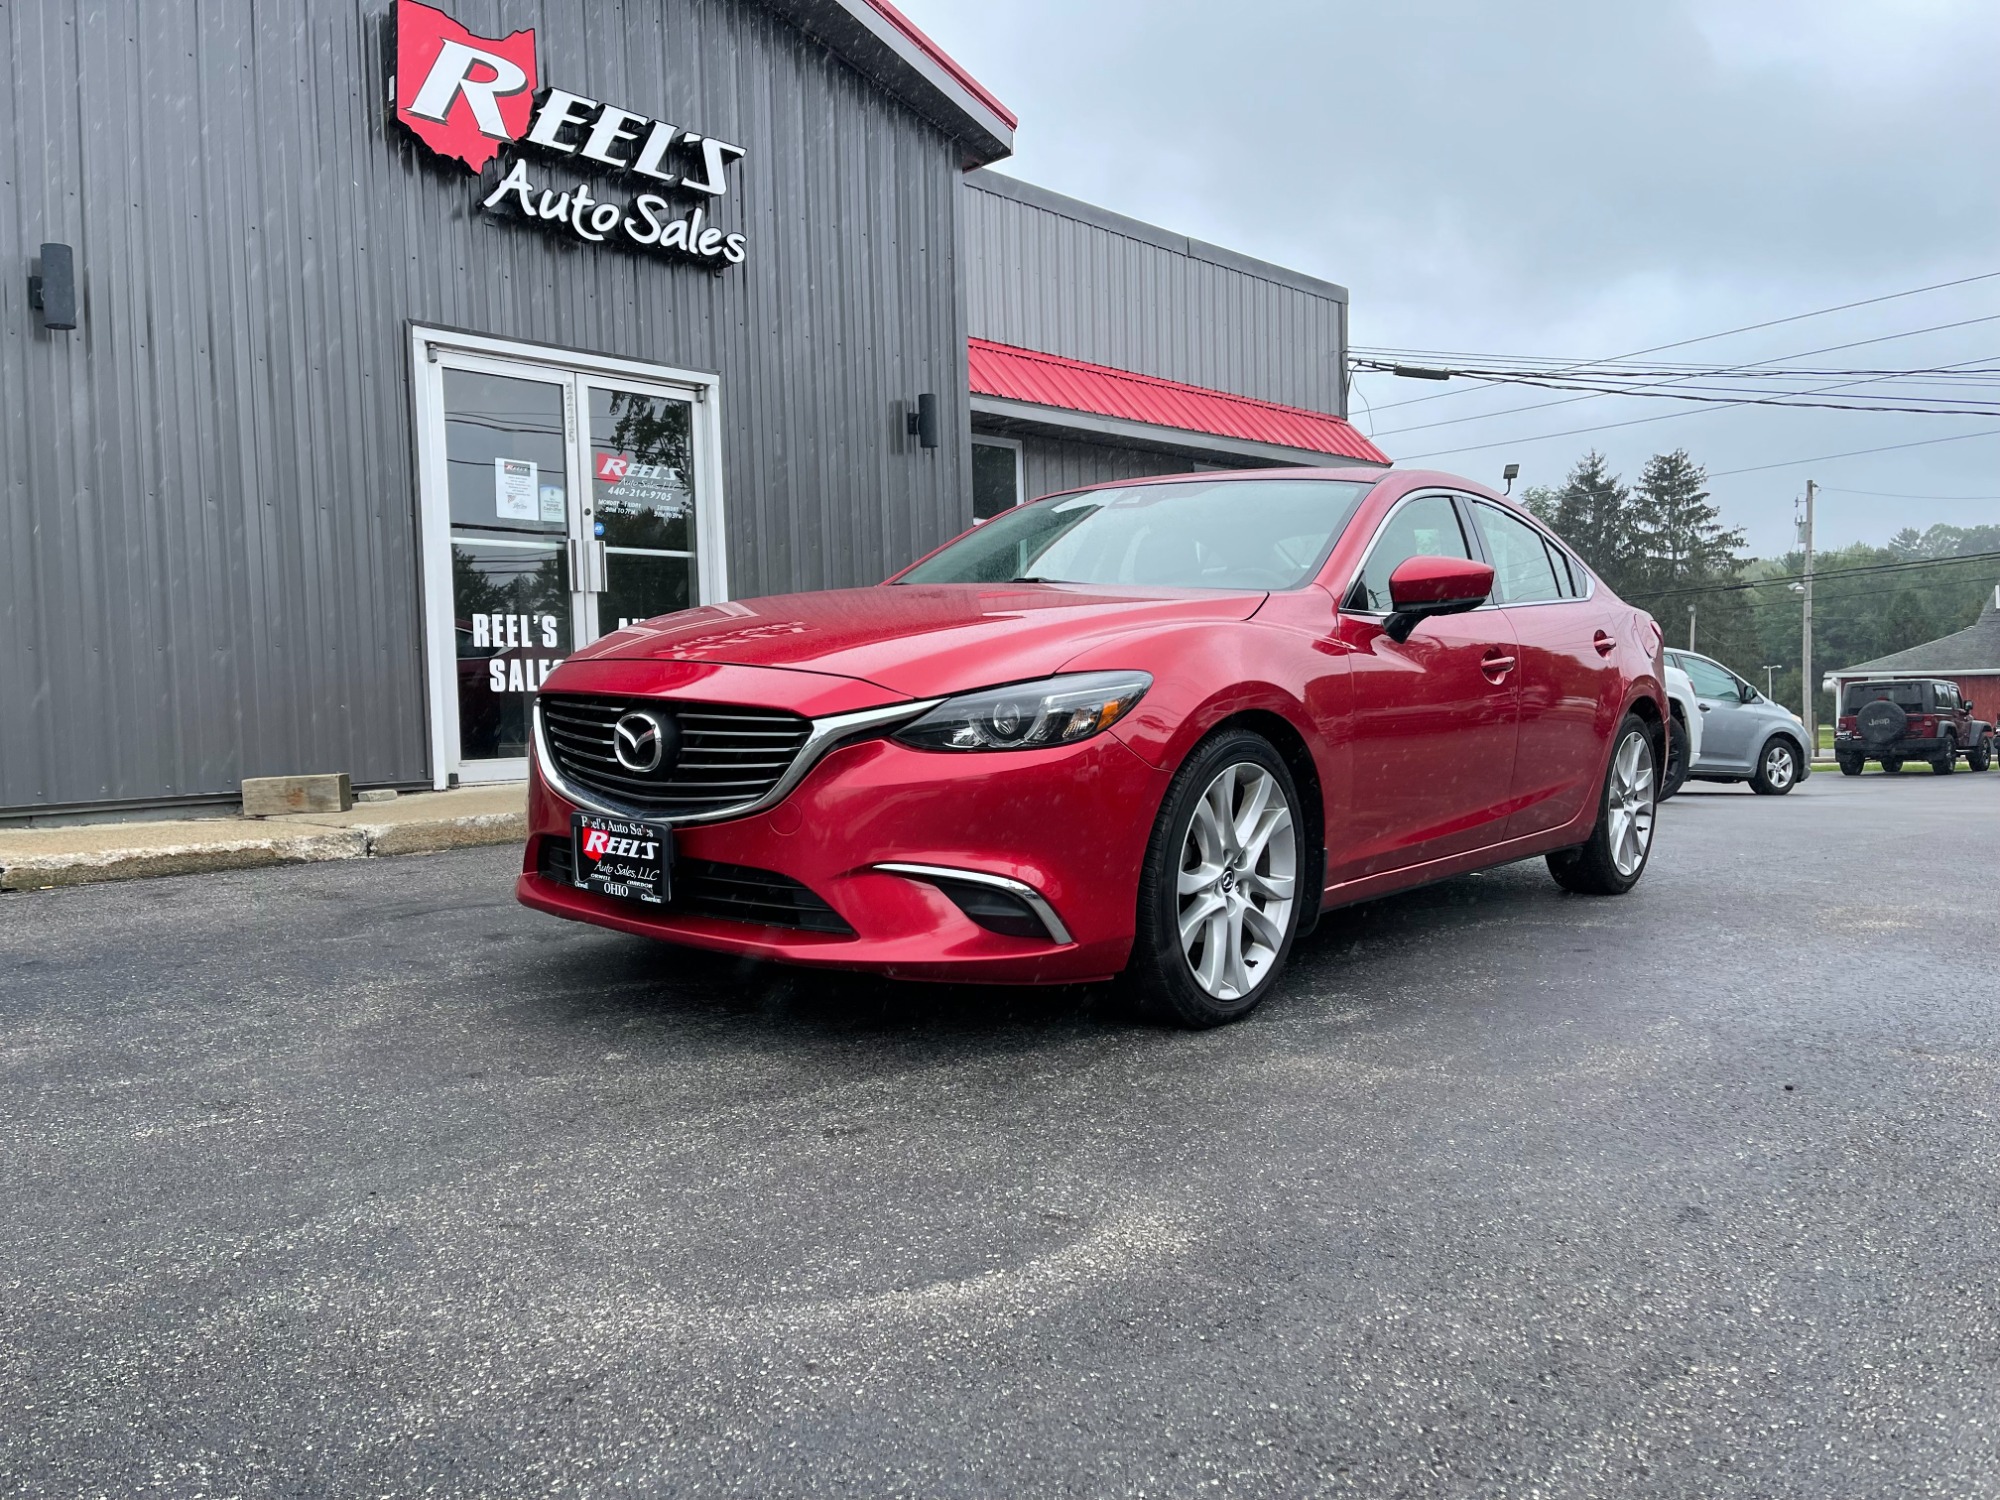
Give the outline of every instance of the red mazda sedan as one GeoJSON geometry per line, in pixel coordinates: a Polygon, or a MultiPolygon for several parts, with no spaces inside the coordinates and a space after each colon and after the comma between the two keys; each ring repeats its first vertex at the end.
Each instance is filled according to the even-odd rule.
{"type": "Polygon", "coordinates": [[[1659,630],[1504,497],[1443,473],[1292,469],[1176,476],[1053,495],[978,526],[880,586],[705,606],[629,627],[570,657],[536,700],[529,845],[517,895],[534,909],[699,948],[913,978],[1018,983],[1124,979],[1159,1014],[1195,1026],[1241,1017],[1270,993],[1293,945],[1325,909],[1537,854],[1569,891],[1620,894],[1639,880],[1650,850],[1665,711],[1659,630]]]}

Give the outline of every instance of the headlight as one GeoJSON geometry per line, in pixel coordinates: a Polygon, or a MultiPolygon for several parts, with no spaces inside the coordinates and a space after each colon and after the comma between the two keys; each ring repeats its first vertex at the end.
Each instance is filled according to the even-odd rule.
{"type": "Polygon", "coordinates": [[[1109,728],[1133,708],[1153,682],[1149,674],[1137,671],[1080,673],[964,694],[949,699],[893,735],[901,743],[924,750],[992,751],[1041,748],[1072,744],[1109,728]]]}

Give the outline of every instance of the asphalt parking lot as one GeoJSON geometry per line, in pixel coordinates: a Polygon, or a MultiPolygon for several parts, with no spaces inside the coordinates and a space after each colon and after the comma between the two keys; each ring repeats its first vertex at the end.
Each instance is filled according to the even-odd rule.
{"type": "Polygon", "coordinates": [[[527,913],[510,900],[511,849],[7,895],[0,909],[0,1495],[778,1495],[1963,1496],[2000,1493],[2000,774],[1846,779],[1820,774],[1786,799],[1696,786],[1664,809],[1653,869],[1627,899],[1564,897],[1536,861],[1332,916],[1303,949],[1287,991],[1244,1025],[1198,1036],[1135,1027],[1095,994],[918,989],[716,963],[527,913]]]}

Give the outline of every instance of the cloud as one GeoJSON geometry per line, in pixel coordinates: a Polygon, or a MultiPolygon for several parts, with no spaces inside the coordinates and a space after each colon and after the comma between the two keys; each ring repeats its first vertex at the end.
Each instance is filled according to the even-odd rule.
{"type": "MultiPolygon", "coordinates": [[[[1022,115],[1018,155],[1003,171],[1350,286],[1358,344],[1595,358],[2000,267],[2000,95],[1990,78],[2000,47],[2000,5],[1920,0],[1889,6],[1852,0],[1653,0],[1649,3],[1332,3],[1026,0],[1004,5],[910,0],[904,9],[1022,115]]],[[[1729,410],[1538,442],[1536,434],[1660,414],[1659,404],[1610,399],[1434,430],[1422,449],[1518,439],[1519,449],[1464,454],[1461,466],[1478,476],[1517,456],[1534,479],[1553,479],[1592,441],[1630,472],[1654,449],[1683,444],[1717,471],[1977,429],[1973,418],[1729,410]]],[[[1791,498],[1809,474],[1857,489],[2000,496],[2000,437],[1717,481],[1717,494],[1760,551],[1789,545],[1791,498]]],[[[1750,361],[2000,310],[2000,282],[1697,346],[1674,357],[1750,361]]],[[[1939,503],[1917,516],[1859,497],[1832,499],[1824,512],[1827,540],[1881,539],[1911,520],[1992,521],[2000,505],[1939,503]]],[[[1856,364],[1944,363],[2000,353],[2000,324],[1855,350],[1856,364]]],[[[1408,416],[1463,417],[1547,399],[1518,391],[1429,402],[1408,416]]],[[[1377,408],[1413,396],[1410,384],[1376,376],[1362,386],[1377,408]]]]}

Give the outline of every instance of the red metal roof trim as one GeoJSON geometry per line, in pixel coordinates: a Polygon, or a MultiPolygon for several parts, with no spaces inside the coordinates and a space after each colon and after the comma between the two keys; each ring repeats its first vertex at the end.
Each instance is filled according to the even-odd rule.
{"type": "Polygon", "coordinates": [[[973,338],[968,341],[971,393],[1050,407],[1381,464],[1391,460],[1347,421],[1338,417],[973,338]]]}
{"type": "Polygon", "coordinates": [[[1010,130],[1018,127],[1018,118],[954,59],[887,0],[866,0],[870,7],[893,25],[976,98],[1004,120],[1010,130]]]}

